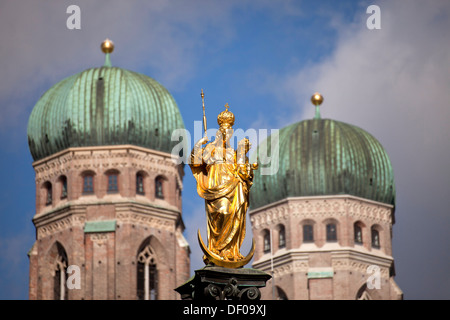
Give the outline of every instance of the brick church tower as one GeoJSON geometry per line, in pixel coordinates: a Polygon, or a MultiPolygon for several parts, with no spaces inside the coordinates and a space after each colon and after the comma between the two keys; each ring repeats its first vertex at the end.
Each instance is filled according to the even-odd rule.
{"type": "Polygon", "coordinates": [[[154,80],[142,74],[111,66],[110,59],[114,44],[107,40],[101,45],[106,57],[104,66],[90,69],[66,78],[49,89],[39,100],[31,113],[28,125],[28,138],[36,176],[36,213],[33,219],[36,230],[36,240],[29,253],[30,265],[29,298],[35,299],[178,299],[173,289],[187,280],[190,272],[189,247],[183,235],[183,226],[181,196],[183,185],[183,167],[174,163],[171,152],[176,142],[170,141],[173,130],[185,128],[175,100],[164,87],[154,80]]]}
{"type": "MultiPolygon", "coordinates": [[[[334,120],[321,118],[319,107],[324,98],[316,93],[311,100],[316,106],[316,115],[314,119],[298,122],[279,130],[279,169],[275,175],[260,175],[261,169],[256,172],[251,197],[250,217],[254,237],[257,243],[253,267],[273,274],[273,277],[261,291],[264,299],[402,299],[403,293],[394,281],[395,270],[392,249],[392,227],[394,223],[395,197],[394,177],[390,160],[381,144],[370,134],[358,127],[334,120]]],[[[273,148],[270,136],[267,140],[267,149],[273,148]]]]}

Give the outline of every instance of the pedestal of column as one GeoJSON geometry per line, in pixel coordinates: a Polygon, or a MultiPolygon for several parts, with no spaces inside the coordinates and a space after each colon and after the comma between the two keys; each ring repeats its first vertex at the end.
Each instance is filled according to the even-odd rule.
{"type": "Polygon", "coordinates": [[[203,268],[195,271],[195,275],[184,284],[175,289],[181,296],[182,300],[206,301],[211,300],[225,300],[248,301],[256,301],[261,298],[261,294],[259,288],[266,286],[266,282],[272,277],[270,275],[262,271],[256,269],[246,268],[231,269],[212,265],[208,265],[203,268]]]}

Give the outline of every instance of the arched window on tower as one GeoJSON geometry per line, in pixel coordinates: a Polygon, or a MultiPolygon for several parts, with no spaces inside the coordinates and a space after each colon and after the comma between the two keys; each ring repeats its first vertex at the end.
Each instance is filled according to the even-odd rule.
{"type": "Polygon", "coordinates": [[[45,193],[45,205],[51,205],[53,201],[52,190],[52,185],[51,183],[47,181],[44,185],[45,193]]]}
{"type": "Polygon", "coordinates": [[[361,225],[357,222],[354,225],[354,240],[355,244],[363,244],[362,229],[361,225]]]}
{"type": "Polygon", "coordinates": [[[372,300],[372,298],[371,297],[367,291],[367,284],[365,283],[358,291],[356,296],[356,300],[372,300]]]}
{"type": "Polygon", "coordinates": [[[182,195],[182,189],[177,181],[176,186],[176,190],[177,200],[178,202],[181,201],[182,195]]]}
{"type": "Polygon", "coordinates": [[[88,172],[83,174],[83,186],[82,193],[85,194],[93,194],[94,192],[94,175],[92,172],[88,172]]]}
{"type": "Polygon", "coordinates": [[[148,245],[138,254],[137,275],[137,296],[139,300],[157,300],[158,296],[158,274],[157,270],[156,257],[150,245],[148,245]]]}
{"type": "Polygon", "coordinates": [[[313,225],[308,223],[303,225],[303,242],[305,243],[309,243],[314,242],[314,238],[313,225]]]}
{"type": "Polygon", "coordinates": [[[286,234],[284,225],[279,225],[279,248],[283,248],[286,247],[286,234]]]}
{"type": "Polygon", "coordinates": [[[68,262],[67,255],[63,247],[58,243],[56,243],[57,249],[57,254],[54,263],[53,273],[54,293],[54,300],[68,300],[68,292],[66,284],[67,280],[67,272],[68,262]]]}
{"type": "Polygon", "coordinates": [[[335,223],[328,223],[326,226],[326,241],[329,242],[333,242],[337,241],[337,228],[335,223]]]}
{"type": "Polygon", "coordinates": [[[61,176],[59,180],[61,184],[61,197],[59,198],[63,199],[67,198],[68,194],[67,179],[67,177],[63,175],[64,176],[61,176]]]}
{"type": "Polygon", "coordinates": [[[106,173],[107,177],[107,193],[116,193],[119,191],[118,184],[118,178],[119,174],[117,171],[113,170],[111,171],[109,171],[106,173]]]}
{"type": "Polygon", "coordinates": [[[374,248],[379,249],[380,247],[380,238],[379,231],[375,228],[377,227],[372,227],[371,230],[371,246],[374,248]]]}
{"type": "Polygon", "coordinates": [[[284,290],[282,289],[278,286],[276,286],[276,291],[277,295],[276,300],[288,300],[288,298],[284,290]]]}
{"type": "Polygon", "coordinates": [[[164,199],[164,186],[163,188],[164,182],[164,177],[160,176],[158,176],[155,180],[155,197],[160,199],[164,199]]]}
{"type": "Polygon", "coordinates": [[[268,253],[271,252],[271,240],[270,231],[268,230],[264,230],[263,237],[263,251],[264,253],[268,253]]]}
{"type": "Polygon", "coordinates": [[[144,195],[145,194],[144,185],[144,175],[142,172],[138,172],[136,175],[136,194],[144,195]]]}

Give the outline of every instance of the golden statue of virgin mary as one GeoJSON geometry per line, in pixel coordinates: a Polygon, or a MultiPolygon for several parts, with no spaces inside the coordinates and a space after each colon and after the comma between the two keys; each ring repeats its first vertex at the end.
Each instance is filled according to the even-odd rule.
{"type": "Polygon", "coordinates": [[[245,138],[239,142],[236,151],[231,147],[229,141],[233,134],[234,116],[229,110],[226,104],[226,110],[220,113],[217,120],[220,127],[215,136],[215,140],[209,143],[206,135],[195,144],[190,157],[190,167],[197,182],[197,191],[200,196],[205,199],[205,204],[207,223],[208,247],[204,245],[199,230],[198,235],[200,245],[204,254],[205,263],[212,263],[216,265],[231,268],[241,267],[249,262],[254,252],[254,241],[250,253],[245,257],[239,252],[244,239],[246,228],[246,214],[249,202],[249,192],[253,178],[253,170],[257,169],[257,163],[250,165],[246,155],[251,147],[249,140],[245,138]]]}

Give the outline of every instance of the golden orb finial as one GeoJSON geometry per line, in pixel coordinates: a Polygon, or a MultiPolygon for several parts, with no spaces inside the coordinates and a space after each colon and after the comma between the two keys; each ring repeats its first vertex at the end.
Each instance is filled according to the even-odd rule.
{"type": "Polygon", "coordinates": [[[114,48],[114,44],[111,40],[107,39],[102,42],[101,47],[102,52],[106,54],[111,53],[113,52],[114,48]]]}
{"type": "Polygon", "coordinates": [[[311,102],[313,103],[313,105],[317,106],[321,105],[324,99],[322,95],[320,93],[316,92],[316,94],[315,92],[311,98],[311,102]]]}
{"type": "Polygon", "coordinates": [[[311,98],[311,101],[314,106],[315,104],[315,119],[319,119],[321,118],[320,113],[320,109],[319,107],[322,103],[324,99],[322,95],[320,93],[316,92],[316,94],[315,92],[311,98]]]}

